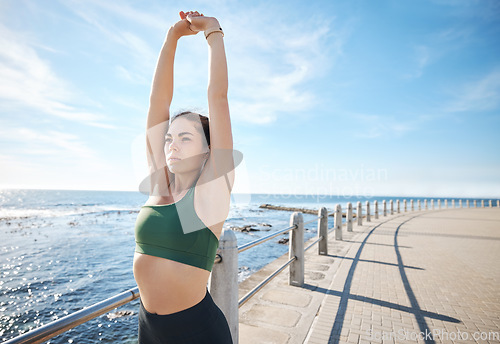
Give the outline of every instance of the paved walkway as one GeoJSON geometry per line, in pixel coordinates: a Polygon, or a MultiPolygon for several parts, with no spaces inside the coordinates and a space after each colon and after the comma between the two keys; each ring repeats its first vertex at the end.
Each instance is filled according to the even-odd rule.
{"type": "MultiPolygon", "coordinates": [[[[317,255],[317,245],[307,251],[305,261],[305,282],[303,287],[288,286],[288,267],[239,309],[239,343],[466,343],[500,343],[500,208],[489,208],[471,208],[416,211],[383,216],[359,226],[355,225],[351,234],[343,230],[343,241],[336,241],[332,232],[329,236],[329,256],[317,255]]],[[[287,253],[240,284],[240,297],[287,260],[287,253]]]]}

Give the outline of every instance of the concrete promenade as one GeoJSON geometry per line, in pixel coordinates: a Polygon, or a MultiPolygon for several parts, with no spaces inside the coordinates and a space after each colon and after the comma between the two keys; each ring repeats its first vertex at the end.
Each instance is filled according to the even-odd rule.
{"type": "MultiPolygon", "coordinates": [[[[329,233],[328,256],[319,256],[316,245],[305,252],[305,281],[303,287],[288,286],[288,267],[264,287],[239,309],[239,343],[473,343],[500,343],[500,207],[487,208],[461,208],[394,213],[368,222],[364,219],[363,226],[353,225],[353,232],[346,232],[344,224],[343,241],[336,241],[333,232],[329,233]]],[[[239,298],[288,259],[288,252],[241,283],[239,289],[239,298]]]]}

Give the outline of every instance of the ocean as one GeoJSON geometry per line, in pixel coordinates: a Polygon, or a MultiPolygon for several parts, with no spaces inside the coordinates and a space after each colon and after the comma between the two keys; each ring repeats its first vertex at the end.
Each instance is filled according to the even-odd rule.
{"type": "MultiPolygon", "coordinates": [[[[133,277],[132,264],[135,246],[134,225],[139,210],[148,197],[140,192],[124,191],[22,190],[0,190],[0,261],[2,268],[0,276],[0,337],[2,342],[137,286],[133,277]]],[[[347,202],[352,202],[355,208],[357,200],[364,202],[378,200],[380,213],[382,209],[382,200],[401,200],[401,210],[403,197],[373,197],[365,198],[328,196],[276,195],[262,194],[242,195],[234,194],[232,198],[230,213],[224,227],[252,225],[261,231],[241,232],[235,230],[238,246],[289,226],[291,212],[258,208],[262,204],[269,204],[318,210],[323,205],[332,213],[336,203],[341,203],[344,212],[347,202]]],[[[137,343],[139,299],[78,326],[51,339],[46,343],[137,343]],[[131,315],[113,317],[115,311],[131,311],[131,315]]],[[[270,262],[288,251],[288,244],[279,244],[278,240],[283,237],[288,238],[288,232],[239,254],[239,283],[270,262]]],[[[317,235],[317,221],[305,225],[305,241],[317,235]]],[[[314,214],[303,214],[304,222],[314,218],[314,214]]],[[[329,217],[329,228],[333,227],[333,217],[329,217]]],[[[407,198],[409,210],[409,200],[414,198],[416,207],[417,197],[407,198]]],[[[447,204],[451,208],[451,198],[447,204]]],[[[458,208],[458,198],[454,204],[458,208]]]]}

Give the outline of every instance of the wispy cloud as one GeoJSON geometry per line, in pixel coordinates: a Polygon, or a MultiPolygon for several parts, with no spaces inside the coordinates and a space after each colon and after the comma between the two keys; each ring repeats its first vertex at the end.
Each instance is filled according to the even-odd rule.
{"type": "Polygon", "coordinates": [[[419,122],[427,120],[424,116],[417,117],[413,120],[404,122],[396,120],[393,116],[384,116],[373,114],[352,113],[348,116],[358,121],[358,125],[354,125],[355,130],[352,132],[357,138],[371,139],[383,137],[390,138],[399,137],[409,132],[417,130],[419,127],[419,122]]]}
{"type": "Polygon", "coordinates": [[[20,109],[35,109],[47,115],[58,117],[92,126],[107,128],[114,128],[114,126],[106,122],[107,118],[103,115],[83,110],[71,105],[75,99],[85,97],[71,83],[57,76],[49,64],[38,56],[37,52],[33,47],[33,38],[27,34],[18,33],[0,24],[0,73],[0,99],[2,99],[1,107],[5,110],[20,109]]]}
{"type": "Polygon", "coordinates": [[[461,26],[451,26],[435,32],[433,31],[421,38],[421,43],[414,43],[410,45],[410,64],[411,71],[402,75],[403,78],[411,80],[422,77],[424,71],[429,65],[437,63],[439,60],[444,59],[447,55],[456,54],[457,50],[466,49],[469,44],[474,41],[474,28],[466,24],[461,26]]]}
{"type": "Polygon", "coordinates": [[[41,132],[30,128],[17,126],[11,126],[7,128],[4,126],[0,130],[0,134],[3,139],[17,146],[16,151],[29,156],[38,156],[42,153],[45,157],[54,156],[58,158],[63,158],[63,161],[71,160],[96,159],[97,153],[86,146],[84,142],[77,136],[73,134],[54,130],[49,130],[41,132]]]}
{"type": "Polygon", "coordinates": [[[447,7],[444,10],[448,15],[453,16],[467,18],[478,18],[484,20],[488,20],[497,21],[500,15],[500,6],[497,0],[484,0],[480,1],[474,0],[464,0],[460,1],[452,0],[433,0],[430,2],[447,7]]]}
{"type": "MultiPolygon", "coordinates": [[[[96,7],[103,10],[102,12],[107,12],[111,14],[115,17],[120,17],[124,20],[135,23],[142,26],[151,28],[159,31],[167,29],[165,19],[158,11],[149,13],[142,10],[140,8],[134,7],[124,1],[118,3],[106,1],[86,0],[84,4],[91,4],[96,7]]],[[[76,2],[72,1],[75,5],[76,2]]]]}
{"type": "Polygon", "coordinates": [[[103,157],[103,152],[99,152],[92,149],[79,137],[73,134],[54,130],[39,131],[23,126],[13,126],[7,127],[3,125],[0,129],[0,137],[8,144],[8,149],[0,153],[0,163],[3,167],[0,172],[0,176],[3,183],[2,187],[13,187],[17,184],[22,183],[19,187],[32,187],[38,185],[46,185],[53,187],[59,183],[76,186],[79,180],[83,181],[90,175],[94,176],[95,180],[99,180],[99,176],[116,173],[117,169],[116,161],[103,157]]]}
{"type": "Polygon", "coordinates": [[[308,81],[319,80],[328,74],[338,58],[343,53],[342,48],[350,33],[349,24],[337,28],[333,19],[316,18],[312,17],[293,25],[279,18],[286,18],[285,14],[276,16],[274,11],[267,8],[255,8],[254,13],[229,16],[226,25],[230,28],[232,37],[227,44],[230,50],[230,87],[233,93],[231,108],[239,119],[256,124],[269,124],[277,120],[280,115],[289,116],[311,108],[321,101],[307,85],[308,81]],[[239,21],[232,21],[233,17],[239,21]],[[253,30],[258,26],[260,30],[253,30]]]}
{"type": "Polygon", "coordinates": [[[481,111],[485,111],[497,109],[500,103],[500,67],[498,67],[478,80],[461,85],[453,90],[452,99],[450,103],[444,106],[444,111],[451,112],[481,111]]]}
{"type": "Polygon", "coordinates": [[[115,50],[119,49],[127,57],[120,60],[128,63],[127,67],[121,64],[117,64],[114,68],[118,77],[129,82],[146,85],[150,83],[149,77],[144,77],[152,74],[151,66],[155,64],[159,53],[159,49],[153,49],[144,38],[135,32],[130,31],[139,26],[153,28],[160,32],[166,32],[167,26],[159,13],[148,13],[137,8],[134,8],[124,2],[116,5],[109,2],[95,1],[71,1],[67,2],[61,2],[78,17],[82,19],[90,27],[96,30],[96,35],[108,40],[113,45],[115,50]]]}
{"type": "Polygon", "coordinates": [[[422,45],[418,45],[413,47],[414,53],[414,58],[416,66],[415,65],[415,70],[411,73],[404,74],[403,77],[409,79],[413,79],[421,77],[423,73],[424,68],[426,67],[429,62],[430,58],[430,50],[428,46],[422,45]]]}
{"type": "MultiPolygon", "coordinates": [[[[217,17],[226,31],[225,42],[228,63],[231,112],[235,119],[256,124],[268,124],[275,121],[283,113],[289,115],[305,110],[318,101],[312,91],[306,86],[306,82],[325,75],[342,53],[342,48],[350,32],[350,23],[339,26],[333,17],[311,15],[290,26],[289,18],[280,5],[278,15],[272,4],[265,3],[249,8],[230,6],[218,6],[211,9],[209,4],[204,6],[206,14],[217,13],[217,17]]],[[[150,13],[126,3],[115,5],[99,2],[73,2],[69,6],[75,13],[115,43],[125,47],[141,67],[116,66],[117,75],[130,82],[147,83],[140,75],[152,75],[159,49],[153,49],[139,36],[115,26],[106,16],[111,13],[115,19],[132,21],[134,25],[145,26],[165,33],[170,24],[158,13],[150,13]]],[[[207,61],[206,47],[202,45],[203,39],[189,37],[180,39],[177,54],[184,54],[185,59],[176,58],[176,69],[182,77],[175,81],[177,87],[185,89],[191,84],[191,92],[201,92],[205,86],[195,81],[206,74],[207,68],[199,65],[198,61],[207,61]]],[[[190,101],[189,95],[176,91],[180,95],[186,96],[185,100],[190,101]]],[[[169,19],[178,20],[176,12],[169,19]]]]}

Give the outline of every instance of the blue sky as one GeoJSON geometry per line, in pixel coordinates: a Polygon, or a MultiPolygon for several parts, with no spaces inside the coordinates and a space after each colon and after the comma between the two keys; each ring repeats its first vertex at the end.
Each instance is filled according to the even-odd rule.
{"type": "MultiPolygon", "coordinates": [[[[138,190],[139,183],[146,175],[144,136],[150,89],[156,62],[167,28],[178,20],[178,11],[197,10],[207,16],[216,16],[223,27],[229,74],[229,99],[235,148],[243,153],[243,163],[238,167],[234,192],[457,197],[500,197],[500,41],[500,6],[497,1],[408,1],[246,1],[41,1],[5,0],[0,5],[0,188],[32,188],[108,190],[138,190]]],[[[208,46],[202,33],[179,40],[175,64],[175,88],[171,114],[188,109],[208,114],[206,91],[208,79],[208,46]]]]}

